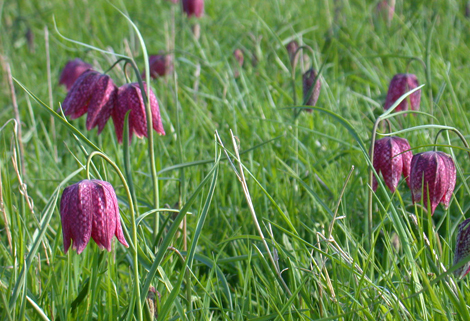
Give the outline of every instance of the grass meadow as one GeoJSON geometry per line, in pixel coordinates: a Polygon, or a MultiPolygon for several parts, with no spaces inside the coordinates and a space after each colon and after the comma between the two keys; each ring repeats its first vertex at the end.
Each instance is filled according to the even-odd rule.
{"type": "Polygon", "coordinates": [[[465,16],[466,1],[397,0],[392,21],[376,12],[377,1],[353,0],[270,0],[250,1],[206,0],[204,17],[188,19],[171,1],[0,1],[0,213],[0,320],[466,320],[470,320],[470,289],[467,276],[460,280],[452,272],[458,225],[470,214],[469,152],[453,130],[458,130],[467,139],[470,134],[470,19],[465,16]],[[138,77],[123,61],[107,71],[122,55],[133,60],[142,72],[146,55],[163,51],[174,55],[174,73],[150,82],[159,102],[165,136],[153,135],[153,149],[147,138],[118,143],[111,120],[100,135],[86,129],[85,116],[71,120],[59,111],[67,90],[57,82],[65,62],[78,57],[111,76],[118,87],[138,77]],[[432,217],[424,204],[413,204],[410,190],[402,178],[396,193],[391,193],[382,180],[369,208],[369,150],[375,121],[388,118],[378,126],[378,139],[391,132],[409,141],[414,154],[436,148],[453,156],[457,169],[457,184],[448,210],[440,204],[432,217]],[[60,214],[60,197],[65,187],[88,177],[109,181],[115,188],[129,249],[114,240],[112,252],[102,251],[92,240],[80,255],[70,249],[65,255],[60,214]],[[383,106],[390,81],[396,73],[414,73],[422,86],[420,113],[385,113],[383,106]],[[321,92],[316,106],[308,113],[302,105],[302,73],[311,66],[320,72],[321,92]],[[293,75],[286,44],[293,39],[311,48],[304,50],[293,75]],[[232,52],[238,48],[244,52],[244,64],[240,68],[232,52]],[[123,173],[124,181],[113,166],[99,155],[104,155],[123,173]],[[151,286],[159,293],[148,295],[151,286]],[[192,32],[197,24],[199,37],[192,32]]]}

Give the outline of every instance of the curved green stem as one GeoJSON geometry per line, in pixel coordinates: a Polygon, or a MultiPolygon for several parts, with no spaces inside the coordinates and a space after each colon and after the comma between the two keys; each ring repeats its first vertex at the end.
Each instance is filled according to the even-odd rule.
{"type": "MultiPolygon", "coordinates": [[[[368,212],[366,230],[366,235],[368,236],[367,240],[368,244],[367,244],[369,248],[373,242],[372,224],[373,220],[372,218],[373,204],[373,189],[372,191],[374,172],[373,164],[374,160],[374,153],[376,138],[377,130],[380,123],[383,119],[380,117],[378,117],[374,124],[372,131],[371,138],[371,143],[369,151],[370,164],[369,171],[369,180],[368,203],[368,212]]],[[[392,131],[390,122],[388,119],[384,119],[387,121],[390,133],[392,131]]]]}
{"type": "MultiPolygon", "coordinates": [[[[150,169],[153,185],[153,190],[154,208],[159,208],[159,194],[158,175],[156,167],[156,160],[154,151],[153,128],[152,114],[148,92],[151,90],[150,85],[150,76],[149,69],[148,56],[145,48],[143,48],[145,63],[145,71],[146,77],[147,91],[145,91],[142,78],[137,67],[135,63],[132,59],[126,58],[120,59],[126,61],[126,65],[129,64],[133,69],[137,78],[142,95],[145,107],[146,112],[147,126],[148,146],[149,160],[150,169]]],[[[159,228],[159,219],[160,215],[159,212],[155,212],[154,232],[154,238],[158,234],[159,228]]],[[[127,79],[127,73],[125,73],[126,77],[127,79]]]]}
{"type": "Polygon", "coordinates": [[[132,240],[131,249],[133,250],[134,276],[134,282],[136,301],[135,299],[138,316],[138,320],[141,321],[143,320],[142,310],[140,304],[140,285],[138,267],[138,261],[137,238],[137,231],[136,220],[135,215],[134,204],[129,187],[122,173],[116,164],[107,156],[103,153],[97,151],[93,151],[88,157],[86,165],[86,171],[88,179],[89,177],[89,170],[92,158],[96,155],[101,157],[109,163],[113,167],[120,178],[122,182],[128,198],[129,204],[129,208],[131,215],[130,221],[132,225],[132,240]]]}
{"type": "MultiPolygon", "coordinates": [[[[450,128],[452,129],[442,129],[437,133],[435,138],[434,145],[437,145],[437,140],[440,134],[443,132],[448,130],[453,132],[457,134],[457,135],[461,140],[466,148],[470,159],[470,151],[467,150],[470,149],[470,147],[464,136],[456,129],[454,128],[450,128]]],[[[436,146],[434,146],[434,150],[436,150],[436,146]]]]}

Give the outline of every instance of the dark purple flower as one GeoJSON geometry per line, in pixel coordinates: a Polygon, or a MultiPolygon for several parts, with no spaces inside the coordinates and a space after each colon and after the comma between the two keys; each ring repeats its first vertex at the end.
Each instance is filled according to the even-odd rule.
{"type": "MultiPolygon", "coordinates": [[[[149,56],[149,62],[150,76],[154,79],[155,79],[161,76],[164,76],[171,73],[173,70],[173,63],[171,55],[165,54],[161,54],[157,55],[153,55],[149,56]]],[[[143,72],[141,76],[143,79],[145,76],[145,72],[143,72]]]]}
{"type": "Polygon", "coordinates": [[[286,48],[288,52],[291,64],[295,67],[297,64],[298,59],[295,55],[299,47],[299,45],[297,41],[295,40],[291,40],[286,46],[286,48]]]}
{"type": "MultiPolygon", "coordinates": [[[[377,173],[381,172],[387,187],[393,192],[395,192],[397,186],[400,178],[403,172],[403,174],[409,187],[410,185],[410,168],[413,155],[409,144],[406,139],[397,137],[386,137],[375,141],[373,165],[377,173]]],[[[373,186],[373,190],[376,191],[378,184],[374,175],[373,186]]]]}
{"type": "MultiPolygon", "coordinates": [[[[390,108],[400,97],[409,91],[419,86],[417,78],[414,74],[396,74],[391,81],[389,87],[384,108],[386,110],[390,108]]],[[[408,100],[410,103],[412,110],[418,110],[420,105],[421,90],[418,90],[410,95],[398,105],[395,111],[403,111],[408,110],[408,100]]]]}
{"type": "MultiPolygon", "coordinates": [[[[123,138],[123,130],[125,114],[129,110],[131,110],[129,117],[129,137],[131,140],[134,134],[138,137],[147,137],[147,128],[146,107],[145,107],[141,91],[138,83],[132,83],[119,87],[117,101],[115,109],[113,111],[112,116],[118,141],[121,143],[123,138]]],[[[151,88],[149,96],[152,115],[153,128],[158,134],[165,135],[158,104],[156,97],[151,88]]],[[[144,82],[144,87],[147,93],[148,92],[146,84],[144,82]]]]}
{"type": "Polygon", "coordinates": [[[424,194],[423,203],[427,208],[428,199],[427,197],[429,192],[431,208],[431,214],[433,214],[436,208],[439,203],[443,204],[446,209],[449,205],[452,194],[455,187],[456,179],[456,169],[453,160],[448,154],[437,151],[429,151],[414,155],[411,162],[410,180],[413,202],[419,202],[424,194]]]}
{"type": "Polygon", "coordinates": [[[320,80],[317,76],[317,72],[312,68],[311,68],[305,72],[303,76],[303,98],[306,105],[311,106],[315,106],[319,97],[321,86],[320,80]],[[313,85],[314,87],[312,91],[313,85]]]}
{"type": "Polygon", "coordinates": [[[68,91],[73,85],[80,75],[81,75],[87,70],[92,68],[91,64],[86,63],[77,57],[76,59],[68,61],[63,69],[60,77],[59,84],[65,85],[68,91]]]}
{"type": "Polygon", "coordinates": [[[118,204],[115,192],[111,184],[107,182],[98,180],[84,180],[67,187],[63,192],[60,207],[64,245],[64,251],[66,254],[73,240],[72,248],[79,254],[84,250],[91,237],[100,248],[104,248],[111,252],[111,245],[113,236],[116,236],[120,243],[127,247],[129,247],[124,237],[121,225],[118,204]]]}
{"type": "Polygon", "coordinates": [[[194,16],[198,18],[202,16],[204,9],[204,0],[182,0],[183,9],[187,16],[189,17],[194,16]]]}
{"type": "MultiPolygon", "coordinates": [[[[453,264],[455,265],[470,255],[470,219],[465,219],[459,226],[454,256],[454,260],[453,264]]],[[[462,278],[470,272],[470,261],[465,264],[453,272],[458,278],[462,278]]]]}
{"type": "Polygon", "coordinates": [[[62,106],[65,115],[70,115],[71,119],[75,119],[88,112],[86,124],[87,129],[90,130],[97,126],[100,134],[109,118],[114,107],[117,96],[117,88],[109,76],[92,70],[86,70],[77,80],[74,84],[64,100],[62,106]]]}

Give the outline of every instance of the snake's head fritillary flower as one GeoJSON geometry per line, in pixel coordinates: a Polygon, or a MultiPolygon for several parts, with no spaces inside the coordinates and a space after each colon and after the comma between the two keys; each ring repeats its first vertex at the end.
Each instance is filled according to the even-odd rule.
{"type": "Polygon", "coordinates": [[[87,129],[90,130],[98,125],[98,133],[101,133],[109,118],[114,107],[117,96],[117,88],[109,76],[92,70],[87,70],[80,76],[74,84],[64,100],[62,106],[65,115],[70,115],[71,119],[75,119],[88,112],[86,124],[87,129]]]}
{"type": "Polygon", "coordinates": [[[78,78],[87,70],[92,68],[92,66],[78,58],[68,61],[63,69],[59,80],[59,84],[64,85],[69,91],[73,85],[78,78]]]}
{"type": "Polygon", "coordinates": [[[244,55],[242,50],[240,49],[236,49],[233,53],[234,56],[236,61],[237,61],[239,66],[241,67],[243,65],[244,61],[244,55]]]}
{"type": "MultiPolygon", "coordinates": [[[[112,113],[112,116],[118,141],[122,144],[124,120],[126,111],[131,110],[129,117],[129,137],[131,140],[134,134],[140,138],[147,137],[147,126],[146,109],[142,95],[142,93],[138,83],[131,83],[119,87],[117,101],[115,108],[112,113]]],[[[148,91],[146,83],[144,83],[144,87],[149,97],[152,116],[153,129],[161,135],[166,135],[162,124],[158,102],[155,95],[152,90],[148,91]]]]}
{"type": "Polygon", "coordinates": [[[317,76],[317,72],[312,68],[308,69],[303,75],[303,98],[306,105],[311,106],[315,106],[319,97],[321,86],[320,80],[317,76]],[[312,89],[313,86],[313,91],[312,89]]]}
{"type": "Polygon", "coordinates": [[[79,254],[85,249],[91,237],[99,247],[111,251],[112,237],[116,236],[119,242],[128,248],[128,244],[124,237],[121,225],[118,204],[114,189],[110,183],[98,180],[84,180],[67,187],[62,193],[60,208],[64,246],[64,251],[66,254],[72,242],[72,247],[79,254]]]}
{"type": "Polygon", "coordinates": [[[194,16],[198,18],[202,16],[204,11],[204,0],[182,0],[183,9],[187,16],[189,17],[194,16]]]}
{"type": "MultiPolygon", "coordinates": [[[[155,79],[159,77],[164,76],[171,73],[173,70],[173,63],[171,55],[167,54],[161,54],[157,55],[153,55],[149,56],[149,66],[150,74],[151,78],[155,79]]],[[[140,76],[144,79],[145,77],[145,72],[140,76]]]]}
{"type": "Polygon", "coordinates": [[[393,18],[393,17],[395,10],[395,0],[383,0],[378,3],[376,9],[378,14],[382,14],[388,20],[389,24],[393,18]]]}
{"type": "Polygon", "coordinates": [[[455,165],[451,157],[445,153],[437,151],[429,151],[414,155],[411,162],[410,179],[411,189],[413,202],[419,202],[423,197],[423,205],[427,206],[429,193],[429,202],[431,205],[431,214],[433,214],[436,208],[439,203],[443,204],[446,209],[449,206],[452,194],[455,187],[456,179],[456,170],[455,165]]]}
{"type": "MultiPolygon", "coordinates": [[[[374,168],[377,173],[381,172],[387,187],[394,193],[397,187],[402,173],[403,173],[407,183],[410,187],[410,168],[413,155],[409,144],[406,139],[398,137],[386,137],[376,141],[374,148],[374,157],[373,164],[374,168]]],[[[374,175],[373,186],[373,190],[376,191],[378,184],[374,175]]]]}
{"type": "MultiPolygon", "coordinates": [[[[412,74],[396,74],[392,79],[390,83],[386,99],[385,106],[384,105],[385,110],[389,109],[400,97],[409,91],[418,87],[419,85],[416,75],[412,74]]],[[[421,89],[410,95],[398,105],[395,111],[404,111],[409,109],[408,101],[409,102],[412,110],[418,110],[420,106],[421,89]]]]}
{"type": "Polygon", "coordinates": [[[288,52],[291,64],[295,67],[297,64],[298,58],[295,57],[295,55],[299,47],[299,45],[297,41],[295,40],[291,40],[286,46],[286,48],[288,52]]]}
{"type": "MultiPolygon", "coordinates": [[[[454,256],[454,260],[453,264],[455,265],[465,258],[470,255],[470,219],[466,219],[466,220],[462,222],[459,226],[457,237],[456,246],[454,256]]],[[[470,262],[467,262],[466,264],[454,271],[454,273],[458,278],[462,278],[470,272],[470,262]]]]}

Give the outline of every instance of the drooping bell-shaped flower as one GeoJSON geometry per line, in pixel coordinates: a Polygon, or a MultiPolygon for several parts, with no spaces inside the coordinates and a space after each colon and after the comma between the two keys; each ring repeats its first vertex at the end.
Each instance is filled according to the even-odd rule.
{"type": "Polygon", "coordinates": [[[381,0],[377,5],[376,10],[378,14],[384,16],[388,21],[389,24],[393,18],[393,17],[395,10],[395,0],[381,0]]]}
{"type": "Polygon", "coordinates": [[[183,9],[187,16],[189,17],[194,16],[198,18],[202,16],[204,11],[204,0],[182,0],[183,9]]]}
{"type": "Polygon", "coordinates": [[[239,49],[234,50],[233,54],[235,59],[240,67],[243,66],[244,60],[244,55],[242,50],[238,48],[239,49]]]}
{"type": "Polygon", "coordinates": [[[238,67],[242,67],[244,62],[244,54],[242,50],[240,49],[236,49],[235,51],[234,49],[233,55],[238,64],[238,66],[235,66],[234,69],[234,77],[237,78],[239,77],[240,73],[240,68],[238,67]]]}
{"type": "MultiPolygon", "coordinates": [[[[409,91],[418,87],[419,85],[416,75],[412,74],[396,74],[392,79],[390,83],[385,103],[384,109],[387,110],[403,95],[409,91]]],[[[409,109],[408,100],[412,110],[418,110],[420,106],[421,89],[410,95],[398,105],[395,111],[405,111],[409,109]]]]}
{"type": "MultiPolygon", "coordinates": [[[[466,219],[459,225],[457,237],[456,246],[454,254],[454,259],[453,264],[455,265],[470,255],[470,219],[466,219]]],[[[468,262],[453,272],[459,278],[463,277],[470,272],[470,262],[468,262]]]]}
{"type": "Polygon", "coordinates": [[[118,204],[114,189],[110,183],[99,180],[84,180],[67,187],[62,193],[60,208],[64,246],[64,251],[66,254],[72,242],[72,247],[79,254],[84,250],[91,237],[100,248],[104,248],[111,252],[112,237],[116,236],[119,242],[128,248],[128,245],[124,237],[121,225],[118,204]]]}
{"type": "Polygon", "coordinates": [[[433,214],[436,208],[439,203],[443,204],[446,209],[449,205],[456,181],[456,170],[455,165],[451,157],[445,153],[437,151],[429,151],[414,155],[411,162],[410,179],[411,189],[413,202],[419,202],[423,197],[423,204],[427,208],[429,193],[429,202],[431,205],[431,214],[433,214]]]}
{"type": "Polygon", "coordinates": [[[64,85],[69,91],[73,85],[80,75],[81,75],[87,70],[92,68],[92,66],[78,58],[68,61],[63,69],[59,80],[59,84],[64,85]]]}
{"type": "MultiPolygon", "coordinates": [[[[387,186],[393,193],[397,188],[402,172],[409,187],[410,185],[410,168],[413,155],[409,144],[406,139],[398,137],[386,137],[375,141],[373,165],[375,170],[378,174],[381,172],[387,186]]],[[[375,175],[373,181],[373,190],[376,191],[378,184],[375,175]]]]}
{"type": "Polygon", "coordinates": [[[295,68],[296,64],[297,66],[298,57],[295,57],[295,55],[299,47],[299,45],[297,41],[295,40],[291,40],[286,46],[286,48],[288,52],[291,64],[295,68]]]}
{"type": "Polygon", "coordinates": [[[92,70],[87,70],[80,76],[74,84],[64,100],[62,106],[65,115],[70,115],[71,119],[75,119],[88,112],[86,124],[87,129],[90,130],[97,126],[100,134],[111,115],[111,112],[115,104],[117,96],[117,88],[109,76],[92,70]]]}
{"type": "MultiPolygon", "coordinates": [[[[147,124],[146,109],[140,88],[138,83],[129,83],[118,88],[118,96],[116,105],[112,113],[112,116],[118,141],[121,143],[123,138],[123,130],[125,114],[129,110],[131,110],[129,117],[129,137],[131,140],[134,134],[140,138],[147,137],[147,124]]],[[[152,116],[153,129],[158,133],[162,135],[166,135],[162,123],[158,102],[155,95],[152,90],[148,91],[146,83],[144,83],[145,92],[149,92],[149,97],[152,116]]]]}
{"type": "Polygon", "coordinates": [[[311,106],[315,106],[320,94],[321,84],[320,80],[317,76],[317,72],[312,68],[308,69],[303,75],[303,99],[306,105],[311,106]]]}
{"type": "MultiPolygon", "coordinates": [[[[173,63],[171,55],[167,54],[161,54],[157,55],[153,55],[149,56],[149,66],[150,74],[151,78],[155,79],[159,77],[164,76],[171,73],[173,70],[173,63]]],[[[145,71],[141,74],[142,79],[145,79],[145,71]]]]}

